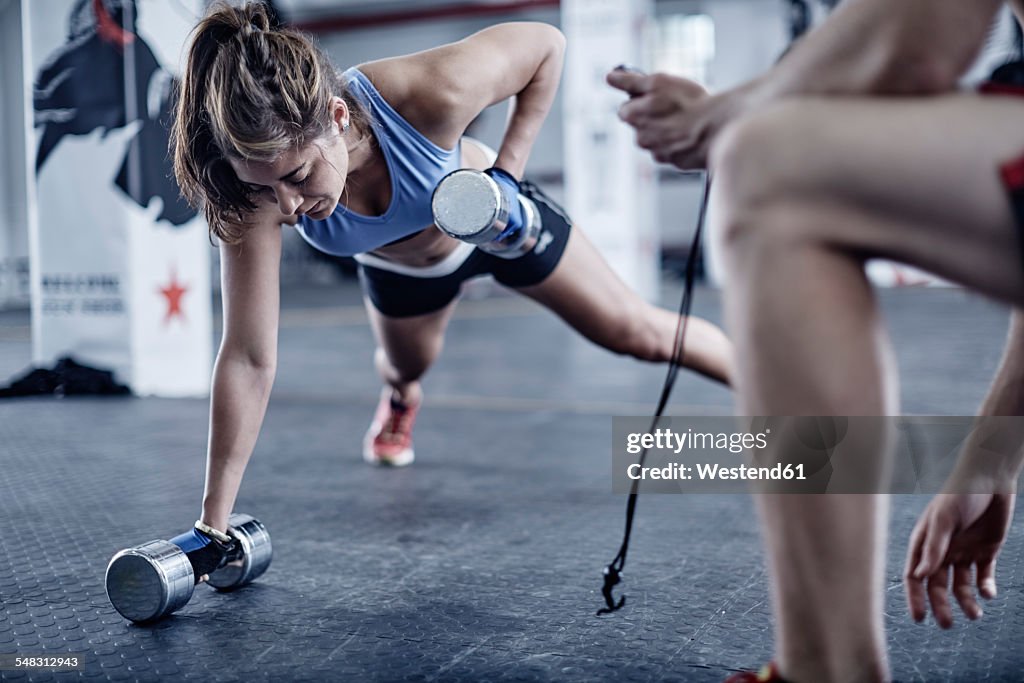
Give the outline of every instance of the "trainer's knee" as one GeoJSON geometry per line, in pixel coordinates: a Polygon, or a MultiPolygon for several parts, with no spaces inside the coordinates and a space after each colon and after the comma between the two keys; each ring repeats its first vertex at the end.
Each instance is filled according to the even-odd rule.
{"type": "Polygon", "coordinates": [[[799,109],[794,105],[780,105],[742,118],[724,129],[712,146],[710,164],[714,179],[712,190],[713,239],[718,248],[732,251],[758,247],[765,241],[777,242],[802,234],[785,217],[784,207],[801,205],[807,195],[810,185],[799,109]]]}

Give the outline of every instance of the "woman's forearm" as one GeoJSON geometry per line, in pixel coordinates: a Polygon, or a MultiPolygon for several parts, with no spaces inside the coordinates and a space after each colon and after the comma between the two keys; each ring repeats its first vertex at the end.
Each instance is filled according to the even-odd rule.
{"type": "Polygon", "coordinates": [[[555,28],[537,25],[544,35],[543,42],[546,48],[545,55],[529,83],[512,100],[509,122],[494,165],[507,171],[517,178],[522,177],[532,147],[549,112],[559,87],[564,58],[565,44],[564,36],[555,28]]]}
{"type": "Polygon", "coordinates": [[[255,364],[241,354],[233,354],[222,350],[218,356],[213,375],[210,421],[210,432],[202,513],[203,522],[223,531],[227,529],[228,523],[245,469],[255,445],[264,416],[274,378],[274,366],[255,364]]]}

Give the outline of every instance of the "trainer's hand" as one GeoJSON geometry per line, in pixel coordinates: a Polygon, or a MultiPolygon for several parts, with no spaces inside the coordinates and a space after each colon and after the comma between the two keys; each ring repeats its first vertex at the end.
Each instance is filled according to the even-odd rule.
{"type": "Polygon", "coordinates": [[[611,86],[628,94],[631,98],[619,108],[619,117],[636,130],[636,142],[639,147],[650,151],[657,161],[676,165],[681,168],[700,168],[706,166],[707,151],[713,126],[706,113],[709,95],[702,86],[692,81],[662,73],[648,74],[622,69],[615,69],[608,73],[606,79],[611,86]]]}
{"type": "Polygon", "coordinates": [[[605,78],[610,85],[628,94],[631,98],[619,108],[619,117],[636,130],[637,145],[650,151],[656,161],[673,164],[683,170],[707,168],[709,150],[718,133],[731,121],[754,108],[760,92],[754,83],[713,95],[696,82],[662,73],[646,74],[627,69],[613,69],[605,78]]]}
{"type": "Polygon", "coordinates": [[[921,515],[911,535],[904,572],[904,581],[909,611],[914,621],[922,621],[928,613],[928,604],[940,628],[950,628],[954,622],[949,597],[949,580],[951,570],[953,594],[964,614],[973,621],[983,614],[976,597],[974,587],[983,598],[990,599],[996,596],[995,562],[1003,544],[1013,515],[1015,493],[944,493],[936,495],[921,515]],[[972,582],[972,568],[976,574],[972,582]]]}

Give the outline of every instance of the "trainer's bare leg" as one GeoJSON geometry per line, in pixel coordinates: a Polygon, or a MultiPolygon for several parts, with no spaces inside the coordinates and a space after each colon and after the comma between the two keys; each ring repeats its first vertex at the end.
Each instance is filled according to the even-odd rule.
{"type": "MultiPolygon", "coordinates": [[[[671,359],[678,321],[677,314],[650,304],[625,285],[578,227],[574,227],[561,259],[553,272],[539,284],[517,290],[548,307],[588,339],[614,352],[629,355],[645,361],[665,362],[671,359]]],[[[732,378],[732,345],[721,329],[706,320],[691,316],[688,321],[682,365],[712,379],[728,384],[732,378]]]]}
{"type": "MultiPolygon", "coordinates": [[[[1024,153],[1024,100],[962,96],[913,100],[795,100],[737,123],[720,138],[713,152],[712,236],[727,265],[726,317],[736,347],[739,411],[751,415],[889,415],[898,412],[896,375],[889,346],[863,266],[866,257],[886,257],[920,267],[984,293],[1019,305],[1024,299],[1024,279],[1019,240],[997,171],[999,164],[1024,153]]],[[[764,496],[758,499],[772,582],[777,658],[783,676],[794,681],[874,681],[888,678],[883,621],[886,504],[882,496],[764,496]]],[[[882,460],[889,455],[882,448],[865,456],[882,460]]]]}

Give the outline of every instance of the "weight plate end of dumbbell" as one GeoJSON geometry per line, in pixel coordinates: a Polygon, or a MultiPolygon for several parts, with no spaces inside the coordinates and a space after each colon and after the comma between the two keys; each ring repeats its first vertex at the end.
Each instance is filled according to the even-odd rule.
{"type": "Polygon", "coordinates": [[[186,556],[180,549],[166,541],[156,540],[136,547],[123,550],[114,555],[107,567],[105,578],[106,593],[113,607],[125,618],[136,623],[143,623],[158,619],[176,610],[188,602],[194,590],[194,574],[186,556]]]}
{"type": "Polygon", "coordinates": [[[240,541],[242,555],[209,575],[207,583],[218,590],[227,591],[247,585],[265,572],[269,566],[272,558],[272,546],[269,533],[263,524],[251,516],[243,513],[233,513],[229,519],[230,533],[240,541]]]}
{"type": "Polygon", "coordinates": [[[503,198],[496,182],[481,172],[468,169],[462,169],[450,173],[440,181],[433,194],[431,204],[435,224],[443,231],[453,237],[474,243],[491,240],[495,223],[507,220],[507,208],[503,207],[503,198]]]}

